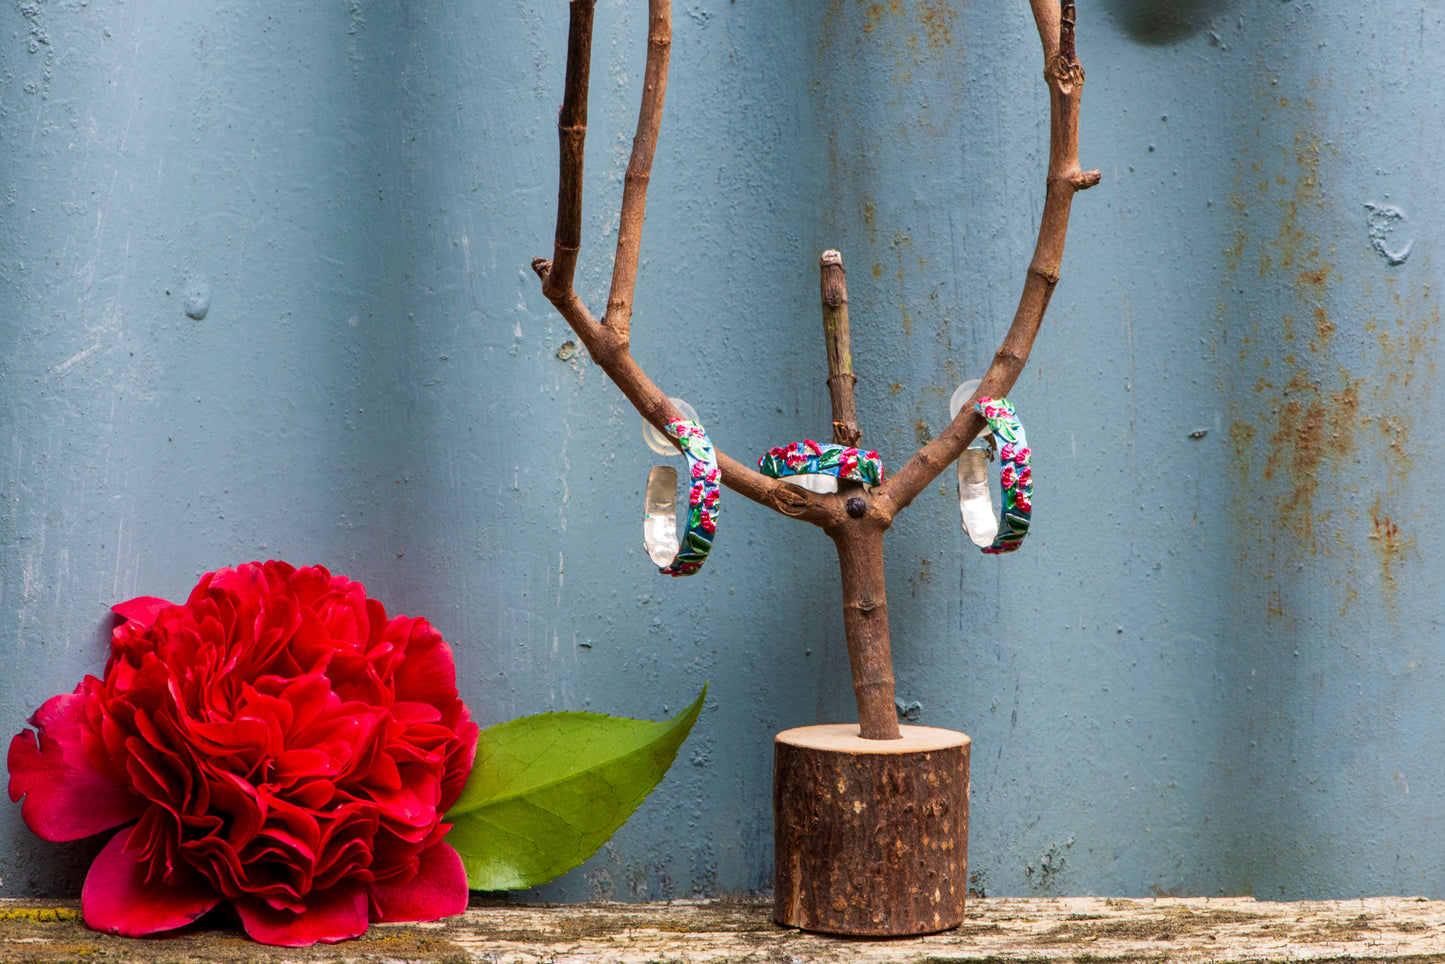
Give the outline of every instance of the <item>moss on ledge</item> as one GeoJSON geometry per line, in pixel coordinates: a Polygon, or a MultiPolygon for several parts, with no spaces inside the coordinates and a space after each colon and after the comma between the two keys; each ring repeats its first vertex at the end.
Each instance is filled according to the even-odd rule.
{"type": "Polygon", "coordinates": [[[266,947],[250,941],[218,915],[186,930],[159,938],[135,940],[95,933],[85,927],[74,902],[0,900],[0,960],[58,964],[71,962],[141,964],[286,964],[293,962],[341,962],[361,964],[539,964],[648,964],[652,962],[836,962],[840,964],[990,964],[1063,961],[1089,964],[1149,962],[1376,961],[1445,962],[1445,903],[1394,897],[1335,902],[1263,903],[1246,898],[1111,900],[1092,898],[1015,899],[970,899],[966,924],[952,932],[913,939],[875,941],[832,938],[779,927],[770,921],[771,904],[764,901],[678,901],[660,904],[524,905],[489,899],[475,902],[466,914],[433,924],[377,925],[358,940],[299,949],[266,947]]]}

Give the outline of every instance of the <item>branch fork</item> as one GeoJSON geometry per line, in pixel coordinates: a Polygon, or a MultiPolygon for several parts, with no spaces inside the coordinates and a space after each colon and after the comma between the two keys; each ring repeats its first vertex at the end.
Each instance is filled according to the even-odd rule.
{"type": "MultiPolygon", "coordinates": [[[[536,258],[532,264],[544,293],[577,334],[592,357],[648,422],[661,430],[668,419],[682,415],[630,355],[630,326],[647,192],[665,98],[671,42],[671,0],[651,0],[644,84],[633,148],[625,177],[611,287],[601,323],[579,299],[572,285],[579,255],[589,66],[595,0],[571,0],[564,100],[558,118],[560,153],[557,223],[552,259],[536,258]]],[[[817,525],[835,542],[839,558],[845,626],[862,737],[877,740],[898,739],[881,540],[898,512],[910,504],[985,427],[985,420],[966,404],[950,424],[880,485],[868,490],[859,482],[840,481],[837,493],[824,495],[766,476],[717,450],[722,483],[742,495],[781,514],[817,525]]],[[[1029,0],[1043,50],[1051,118],[1046,197],[1035,248],[1012,323],[977,390],[979,396],[1004,397],[1022,373],[1058,279],[1073,194],[1099,183],[1099,171],[1083,171],[1078,162],[1078,116],[1084,73],[1075,52],[1075,3],[1071,0],[1029,0]]],[[[834,442],[857,447],[862,436],[856,415],[845,274],[840,253],[829,250],[820,257],[820,289],[834,442]]]]}

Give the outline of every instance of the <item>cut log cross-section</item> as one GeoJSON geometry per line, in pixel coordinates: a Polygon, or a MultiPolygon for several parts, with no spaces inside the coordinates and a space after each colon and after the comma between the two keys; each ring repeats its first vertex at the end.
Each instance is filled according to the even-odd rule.
{"type": "Polygon", "coordinates": [[[776,877],[774,919],[781,924],[819,932],[858,936],[897,936],[933,933],[956,927],[963,921],[966,895],[970,740],[966,735],[945,729],[903,725],[898,741],[863,740],[856,725],[821,725],[785,730],[775,738],[774,792],[776,877]]]}

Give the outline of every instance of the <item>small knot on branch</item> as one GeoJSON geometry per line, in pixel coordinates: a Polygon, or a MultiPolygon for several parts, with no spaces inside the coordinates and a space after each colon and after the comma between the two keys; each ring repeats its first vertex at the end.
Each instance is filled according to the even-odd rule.
{"type": "Polygon", "coordinates": [[[1047,179],[1047,183],[1051,185],[1056,182],[1061,182],[1068,185],[1074,191],[1086,190],[1100,183],[1102,178],[1101,172],[1096,169],[1087,172],[1077,169],[1058,175],[1050,175],[1047,179]]]}
{"type": "MultiPolygon", "coordinates": [[[[1060,278],[1060,272],[1057,266],[1053,266],[1040,264],[1031,264],[1028,272],[1040,278],[1051,288],[1057,284],[1060,278]]],[[[998,354],[1003,355],[1002,348],[998,354]]]]}
{"type": "Polygon", "coordinates": [[[1044,73],[1046,81],[1054,82],[1065,97],[1072,93],[1075,87],[1082,86],[1085,78],[1084,71],[1071,50],[1066,52],[1062,49],[1047,64],[1044,73]]]}
{"type": "Polygon", "coordinates": [[[773,491],[773,506],[782,514],[792,517],[800,517],[807,511],[810,505],[809,500],[802,489],[789,483],[778,481],[773,491]]]}
{"type": "Polygon", "coordinates": [[[532,268],[539,278],[545,282],[546,278],[552,267],[552,261],[549,259],[538,257],[532,260],[531,264],[532,268]]]}
{"type": "MultiPolygon", "coordinates": [[[[1021,368],[1026,360],[1026,355],[1022,354],[1013,348],[1005,344],[996,351],[994,358],[994,364],[1003,368],[1016,370],[1021,368]]],[[[1031,267],[1034,272],[1047,278],[1047,274],[1031,267]]],[[[974,415],[978,422],[982,423],[983,419],[979,416],[974,415]]],[[[1054,281],[1057,281],[1058,273],[1054,273],[1054,281]]]]}

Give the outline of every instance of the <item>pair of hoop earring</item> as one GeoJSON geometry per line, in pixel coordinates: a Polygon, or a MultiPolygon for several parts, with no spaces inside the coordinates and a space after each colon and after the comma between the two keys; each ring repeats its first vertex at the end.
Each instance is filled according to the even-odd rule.
{"type": "MultiPolygon", "coordinates": [[[[709,554],[716,531],[721,489],[715,451],[701,424],[693,419],[671,418],[664,427],[667,434],[677,441],[687,461],[690,480],[687,523],[680,539],[677,530],[676,469],[665,464],[650,469],[645,494],[644,547],[662,575],[690,576],[699,570],[709,554]]],[[[1028,531],[1031,519],[1033,488],[1030,448],[1015,409],[1006,398],[979,397],[972,407],[985,419],[998,446],[1003,503],[1001,519],[991,532],[975,518],[972,530],[966,489],[990,504],[982,449],[970,448],[959,464],[960,505],[965,530],[986,555],[1017,551],[1028,531]]],[[[759,470],[773,479],[801,475],[828,475],[869,485],[880,485],[884,473],[878,452],[805,440],[772,449],[758,460],[759,470]]],[[[992,520],[991,504],[983,515],[992,520]]]]}

